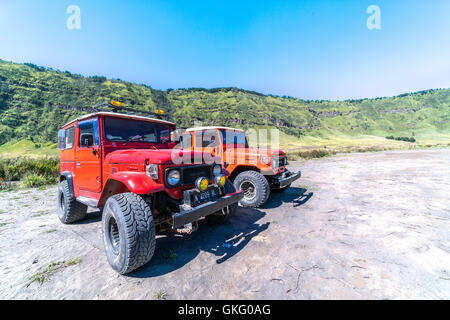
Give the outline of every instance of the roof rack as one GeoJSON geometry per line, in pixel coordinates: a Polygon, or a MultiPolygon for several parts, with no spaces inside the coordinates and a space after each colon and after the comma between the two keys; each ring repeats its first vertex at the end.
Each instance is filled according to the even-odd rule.
{"type": "Polygon", "coordinates": [[[165,115],[165,111],[161,109],[157,109],[156,112],[146,111],[125,107],[124,108],[123,103],[115,100],[111,100],[110,102],[103,102],[95,105],[90,108],[93,110],[100,111],[108,108],[112,108],[112,112],[115,112],[120,113],[121,111],[125,111],[128,113],[132,111],[134,115],[149,116],[155,116],[159,119],[162,119],[162,117],[167,117],[167,115],[165,115]]]}

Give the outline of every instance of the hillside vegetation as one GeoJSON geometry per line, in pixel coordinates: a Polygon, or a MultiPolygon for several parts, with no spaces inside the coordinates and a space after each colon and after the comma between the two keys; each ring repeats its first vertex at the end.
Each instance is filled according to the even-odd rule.
{"type": "Polygon", "coordinates": [[[244,128],[256,127],[261,128],[276,127],[281,130],[281,146],[290,150],[299,150],[318,146],[338,149],[344,146],[357,147],[372,146],[405,147],[412,142],[392,140],[384,137],[413,137],[418,145],[450,143],[450,89],[431,90],[385,98],[338,101],[307,101],[290,97],[280,97],[234,88],[223,88],[209,89],[195,88],[160,91],[147,86],[98,76],[88,77],[29,64],[17,64],[0,60],[0,155],[27,150],[50,154],[55,147],[57,132],[60,126],[76,116],[88,113],[91,105],[113,99],[142,110],[153,111],[161,107],[180,128],[194,126],[194,121],[202,121],[203,125],[223,125],[244,128]]]}

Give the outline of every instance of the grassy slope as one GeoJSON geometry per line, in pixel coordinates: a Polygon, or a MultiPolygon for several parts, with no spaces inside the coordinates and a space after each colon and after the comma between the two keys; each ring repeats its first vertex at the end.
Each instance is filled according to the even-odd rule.
{"type": "Polygon", "coordinates": [[[234,88],[202,89],[155,90],[150,87],[102,77],[84,77],[67,72],[55,71],[35,66],[0,61],[0,156],[55,153],[53,146],[58,128],[70,119],[90,111],[79,111],[73,107],[90,106],[100,102],[116,99],[138,108],[151,111],[159,107],[164,109],[180,127],[190,127],[197,121],[202,121],[204,125],[225,125],[244,128],[269,128],[278,127],[282,132],[280,136],[281,147],[291,151],[303,149],[322,148],[349,151],[355,148],[367,147],[392,148],[409,148],[411,143],[383,139],[387,135],[415,137],[418,145],[450,144],[450,89],[434,90],[388,98],[330,102],[326,101],[304,101],[299,99],[266,95],[234,88]]]}
{"type": "Polygon", "coordinates": [[[11,141],[4,144],[0,146],[0,160],[3,158],[29,157],[36,158],[34,157],[49,156],[59,156],[59,151],[58,151],[56,143],[52,143],[50,142],[39,146],[27,139],[23,139],[18,141],[11,141]]]}

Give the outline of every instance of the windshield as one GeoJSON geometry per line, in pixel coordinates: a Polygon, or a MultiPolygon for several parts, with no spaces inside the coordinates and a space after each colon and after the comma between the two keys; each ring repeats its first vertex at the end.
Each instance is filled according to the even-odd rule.
{"type": "Polygon", "coordinates": [[[248,148],[248,143],[244,132],[238,131],[224,130],[220,130],[224,146],[225,145],[229,145],[231,144],[237,147],[243,147],[248,148]]]}
{"type": "Polygon", "coordinates": [[[121,141],[125,142],[130,141],[137,142],[160,143],[165,143],[170,142],[170,132],[176,128],[171,125],[130,119],[106,117],[104,121],[104,130],[105,138],[110,141],[121,141]]]}

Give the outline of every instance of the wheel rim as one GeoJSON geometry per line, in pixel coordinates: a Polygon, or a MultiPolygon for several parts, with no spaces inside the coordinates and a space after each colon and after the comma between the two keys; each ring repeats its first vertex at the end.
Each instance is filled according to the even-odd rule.
{"type": "Polygon", "coordinates": [[[108,239],[112,249],[115,255],[119,255],[120,239],[119,229],[116,220],[112,217],[110,217],[108,221],[108,228],[107,226],[108,234],[108,239]]]}
{"type": "Polygon", "coordinates": [[[61,190],[60,192],[59,203],[58,202],[59,208],[58,213],[59,217],[63,217],[65,212],[65,199],[64,194],[61,190]]]}
{"type": "Polygon", "coordinates": [[[256,190],[255,186],[252,182],[248,181],[243,181],[240,186],[240,188],[244,193],[244,198],[247,200],[251,200],[255,198],[256,196],[256,190]]]}

